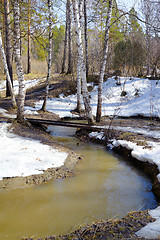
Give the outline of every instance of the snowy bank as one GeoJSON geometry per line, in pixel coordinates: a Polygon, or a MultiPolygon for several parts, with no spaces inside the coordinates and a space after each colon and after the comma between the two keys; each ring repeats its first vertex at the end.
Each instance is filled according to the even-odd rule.
{"type": "MultiPolygon", "coordinates": [[[[130,150],[131,150],[131,153],[132,157],[138,159],[139,161],[146,162],[157,165],[159,172],[160,172],[160,143],[154,142],[147,142],[147,144],[151,147],[149,148],[145,148],[141,146],[139,146],[135,143],[123,140],[113,140],[112,145],[115,147],[117,147],[121,146],[130,150]]],[[[143,237],[147,239],[155,239],[159,237],[160,235],[160,207],[157,207],[156,209],[149,211],[150,216],[156,219],[157,220],[153,222],[146,225],[146,226],[136,233],[138,236],[143,237]]],[[[157,176],[159,183],[160,181],[160,173],[157,176]]]]}
{"type": "MultiPolygon", "coordinates": [[[[132,157],[133,157],[139,160],[139,161],[148,162],[152,164],[156,164],[160,172],[160,143],[154,142],[147,142],[149,148],[145,148],[142,146],[140,146],[135,143],[124,140],[113,140],[112,144],[113,144],[114,148],[115,147],[121,146],[126,148],[132,151],[131,152],[132,157]]],[[[160,182],[160,174],[157,176],[159,180],[160,182]]]]}
{"type": "MultiPolygon", "coordinates": [[[[25,88],[28,89],[34,87],[34,86],[38,85],[41,80],[42,79],[34,79],[32,80],[25,80],[25,88]]],[[[14,80],[13,83],[14,93],[17,94],[18,94],[19,84],[18,80],[14,80]]],[[[0,91],[2,91],[6,90],[6,81],[4,80],[5,81],[1,81],[0,84],[0,91]]]]}
{"type": "Polygon", "coordinates": [[[61,167],[64,163],[68,155],[66,152],[60,152],[52,147],[41,143],[35,140],[23,138],[10,133],[7,130],[9,124],[5,123],[0,123],[0,170],[1,168],[0,175],[0,181],[5,177],[27,176],[35,174],[41,174],[45,170],[49,168],[54,168],[61,167]]]}
{"type": "MultiPolygon", "coordinates": [[[[107,81],[103,83],[103,90],[102,97],[103,101],[102,110],[102,116],[123,116],[127,117],[131,116],[142,115],[148,117],[153,116],[160,117],[160,84],[157,80],[153,80],[137,78],[129,78],[121,77],[121,86],[117,86],[116,81],[114,77],[107,79],[107,81]],[[122,97],[122,91],[126,91],[126,95],[122,97]]],[[[61,117],[68,117],[68,116],[72,117],[71,110],[76,108],[77,99],[76,95],[72,95],[65,97],[62,95],[59,96],[61,97],[49,99],[47,103],[47,110],[53,112],[57,114],[61,117]]],[[[98,92],[98,88],[96,85],[90,93],[91,104],[93,115],[96,115],[97,98],[98,92]]],[[[38,101],[35,106],[35,110],[41,109],[43,101],[38,101]]]]}
{"type": "Polygon", "coordinates": [[[157,209],[151,210],[149,212],[150,216],[156,219],[156,221],[148,224],[137,232],[136,235],[140,237],[143,237],[147,239],[155,239],[155,238],[159,239],[160,235],[160,206],[156,208],[157,209]]]}
{"type": "MultiPolygon", "coordinates": [[[[115,139],[111,141],[110,147],[117,147],[121,146],[131,151],[131,156],[136,159],[143,162],[148,162],[157,166],[159,171],[160,172],[160,143],[148,141],[147,143],[149,147],[149,148],[137,145],[138,144],[129,141],[123,140],[115,140],[115,139]]],[[[155,239],[159,237],[160,237],[160,207],[157,207],[156,209],[149,211],[149,213],[152,217],[156,219],[154,222],[148,224],[137,232],[136,235],[140,237],[143,237],[147,239],[155,239]]],[[[99,139],[103,141],[104,139],[104,134],[103,132],[97,133],[99,132],[93,132],[88,135],[92,138],[94,138],[99,139]]],[[[158,181],[160,182],[160,173],[157,176],[158,181]]]]}

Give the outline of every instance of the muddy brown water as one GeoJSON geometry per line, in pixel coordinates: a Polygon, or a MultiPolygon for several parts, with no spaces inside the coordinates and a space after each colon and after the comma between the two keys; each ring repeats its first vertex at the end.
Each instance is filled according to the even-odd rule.
{"type": "Polygon", "coordinates": [[[75,129],[62,128],[49,126],[49,130],[54,137],[59,141],[85,157],[76,168],[76,176],[64,179],[58,179],[46,184],[10,190],[2,190],[0,193],[0,239],[5,240],[11,240],[18,239],[22,237],[45,237],[57,234],[65,234],[76,229],[81,225],[97,221],[101,219],[120,218],[124,216],[130,211],[135,210],[152,209],[156,207],[157,203],[154,196],[151,191],[151,182],[145,175],[126,162],[121,157],[109,152],[101,145],[90,143],[84,143],[74,137],[75,129]]]}

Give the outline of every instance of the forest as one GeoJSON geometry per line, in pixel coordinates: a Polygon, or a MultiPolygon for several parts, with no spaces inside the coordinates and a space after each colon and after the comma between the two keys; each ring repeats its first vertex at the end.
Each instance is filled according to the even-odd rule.
{"type": "Polygon", "coordinates": [[[79,239],[107,239],[111,240],[120,239],[160,239],[160,207],[160,97],[160,5],[159,0],[141,0],[135,1],[113,0],[0,0],[0,213],[0,239],[14,240],[19,239],[31,240],[35,239],[79,239]]]}
{"type": "MultiPolygon", "coordinates": [[[[13,76],[17,73],[20,89],[21,89],[18,102],[17,118],[22,122],[24,118],[24,112],[25,86],[24,75],[30,74],[42,74],[46,73],[46,93],[44,99],[43,109],[45,111],[50,79],[53,73],[66,74],[70,74],[77,87],[77,112],[81,111],[81,100],[80,96],[82,91],[86,114],[89,122],[93,123],[93,117],[91,112],[86,83],[88,79],[97,76],[99,85],[96,122],[100,122],[102,102],[102,83],[106,77],[115,75],[118,80],[118,76],[149,76],[157,78],[159,74],[160,55],[159,20],[159,1],[141,0],[139,4],[139,12],[135,10],[134,6],[127,11],[120,7],[115,0],[111,1],[69,1],[71,0],[56,2],[58,1],[16,1],[2,0],[1,3],[1,57],[5,65],[1,64],[0,69],[1,74],[6,73],[7,85],[6,96],[15,94],[11,92],[13,81],[13,76]]],[[[15,107],[16,103],[13,96],[13,104],[15,107]]]]}

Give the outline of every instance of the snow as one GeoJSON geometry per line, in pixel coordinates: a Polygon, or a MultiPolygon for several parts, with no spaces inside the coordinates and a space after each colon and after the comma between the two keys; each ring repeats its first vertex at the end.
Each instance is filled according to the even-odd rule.
{"type": "Polygon", "coordinates": [[[148,224],[137,232],[136,235],[140,237],[143,237],[147,239],[153,239],[157,238],[158,239],[160,235],[160,206],[153,210],[150,210],[149,213],[151,216],[152,217],[156,219],[157,220],[153,222],[148,224]]]}
{"type": "MultiPolygon", "coordinates": [[[[40,81],[40,79],[34,79],[32,80],[25,80],[25,85],[26,89],[28,89],[32,87],[37,85],[40,81]]],[[[14,92],[16,94],[18,94],[18,89],[19,85],[18,80],[14,80],[13,82],[14,92]]],[[[6,88],[6,81],[1,81],[0,84],[0,91],[4,91],[6,88]]]]}
{"type": "Polygon", "coordinates": [[[160,143],[154,142],[147,142],[149,148],[137,145],[138,144],[129,141],[123,140],[113,140],[112,144],[116,147],[121,146],[126,148],[130,150],[131,150],[131,154],[132,156],[140,161],[146,162],[146,161],[153,164],[156,164],[160,172],[160,143]]]}
{"type": "MultiPolygon", "coordinates": [[[[35,79],[31,80],[25,80],[25,88],[28,89],[33,87],[37,85],[38,85],[38,83],[42,80],[40,79],[35,79]]],[[[14,90],[15,94],[18,94],[18,90],[19,86],[18,80],[14,80],[14,90]]]]}
{"type": "MultiPolygon", "coordinates": [[[[122,146],[130,150],[131,150],[131,154],[132,156],[140,161],[147,162],[154,164],[156,164],[160,172],[160,144],[159,142],[150,142],[152,141],[147,142],[149,148],[145,148],[142,146],[140,146],[135,143],[129,141],[123,140],[114,140],[116,139],[112,140],[112,144],[109,144],[109,147],[115,147],[122,146]]],[[[160,235],[160,206],[155,209],[148,212],[152,217],[156,219],[157,220],[153,222],[148,224],[137,232],[137,236],[146,238],[147,239],[154,239],[159,237],[160,235]]],[[[99,139],[104,140],[104,134],[103,132],[97,133],[99,132],[93,132],[88,135],[92,137],[99,139]]],[[[159,183],[160,181],[160,173],[157,176],[159,183]]]]}
{"type": "Polygon", "coordinates": [[[7,110],[0,108],[0,115],[1,113],[4,117],[15,118],[16,116],[17,115],[9,114],[8,114],[7,110]]]}
{"type": "Polygon", "coordinates": [[[38,113],[35,109],[35,108],[27,106],[25,106],[24,109],[24,114],[29,114],[38,115],[38,113]]]}
{"type": "MultiPolygon", "coordinates": [[[[49,99],[47,102],[47,108],[46,106],[47,111],[54,112],[54,113],[59,115],[61,118],[66,117],[71,117],[75,116],[71,113],[71,110],[74,110],[76,107],[76,97],[73,95],[70,96],[66,98],[65,98],[62,93],[58,98],[49,99]]],[[[40,101],[36,103],[35,108],[36,110],[41,109],[43,102],[43,100],[40,100],[40,101]]]]}
{"type": "MultiPolygon", "coordinates": [[[[144,79],[138,78],[129,78],[121,77],[121,86],[116,86],[116,81],[114,77],[107,80],[103,85],[103,96],[102,117],[107,115],[112,116],[118,115],[119,116],[131,116],[142,115],[147,117],[152,116],[160,117],[160,83],[155,80],[144,79]],[[125,90],[128,94],[124,97],[121,96],[122,90],[125,90]],[[138,96],[135,94],[138,93],[138,96]]],[[[67,97],[62,96],[61,94],[60,98],[53,98],[48,101],[47,106],[47,110],[55,113],[62,117],[68,116],[73,117],[70,111],[76,108],[76,99],[77,101],[76,95],[71,95],[67,97]]],[[[93,115],[96,115],[97,96],[97,92],[98,88],[96,85],[90,93],[91,100],[91,104],[93,115]]],[[[35,106],[36,110],[40,109],[42,105],[43,101],[39,101],[35,106]]]]}
{"type": "Polygon", "coordinates": [[[5,123],[0,123],[0,151],[1,155],[0,160],[0,181],[5,177],[28,176],[28,175],[37,174],[43,173],[43,170],[50,168],[54,168],[59,167],[63,165],[66,159],[68,154],[64,152],[60,152],[52,147],[41,143],[35,140],[23,138],[10,133],[8,131],[9,124],[5,123]]]}
{"type": "MultiPolygon", "coordinates": [[[[154,164],[156,164],[160,172],[160,144],[160,143],[154,142],[148,142],[148,145],[152,148],[144,148],[141,146],[139,146],[135,143],[123,140],[114,140],[112,144],[117,147],[121,145],[121,146],[125,147],[130,150],[131,150],[131,155],[135,158],[141,161],[148,162],[154,164]]],[[[139,236],[149,239],[154,239],[159,237],[160,235],[160,207],[157,208],[151,211],[149,211],[149,213],[152,217],[156,219],[156,221],[148,224],[146,226],[136,233],[139,236]]],[[[157,176],[159,183],[160,181],[160,173],[157,176]]]]}
{"type": "Polygon", "coordinates": [[[156,139],[160,139],[160,131],[159,131],[160,129],[156,128],[157,130],[148,129],[148,127],[147,126],[143,126],[143,128],[139,128],[125,127],[111,127],[115,130],[118,130],[130,132],[135,133],[142,134],[146,136],[155,138],[156,139]]]}
{"type": "MultiPolygon", "coordinates": [[[[103,97],[102,116],[123,116],[127,117],[132,116],[141,115],[149,117],[160,117],[160,83],[156,80],[142,79],[133,77],[129,78],[121,77],[121,86],[117,86],[115,78],[113,77],[107,80],[103,85],[103,97]],[[122,91],[126,91],[126,96],[121,96],[122,91]]],[[[0,179],[6,176],[23,176],[43,172],[43,169],[63,165],[67,155],[66,153],[60,153],[56,150],[37,141],[30,140],[28,139],[24,139],[7,132],[7,124],[1,123],[0,128],[0,142],[1,140],[0,149],[1,155],[0,164],[1,172],[0,179]],[[8,145],[10,149],[7,154],[8,145]]],[[[112,146],[122,146],[130,149],[133,157],[141,161],[155,163],[160,171],[160,142],[148,142],[149,149],[142,146],[139,146],[135,143],[123,140],[112,140],[112,146]]],[[[57,98],[53,98],[48,100],[46,109],[51,112],[53,112],[61,117],[71,117],[75,116],[70,111],[76,108],[77,96],[75,95],[71,95],[65,98],[62,94],[57,98]]],[[[156,221],[148,224],[137,233],[138,236],[144,237],[149,239],[153,239],[160,236],[160,207],[148,212],[150,215],[154,217],[156,221]]],[[[116,129],[144,134],[144,135],[160,139],[160,134],[159,129],[155,130],[148,130],[146,126],[142,128],[120,127],[113,127],[116,129]]],[[[90,93],[92,111],[94,116],[96,115],[97,93],[98,88],[96,85],[90,93]]],[[[43,101],[39,101],[35,104],[35,108],[25,106],[25,113],[33,114],[37,114],[37,110],[41,109],[43,101]]],[[[93,137],[104,140],[103,132],[99,133],[91,133],[89,137],[93,137]]],[[[3,81],[0,85],[0,89],[4,88],[3,81]]],[[[0,109],[3,114],[7,114],[5,110],[0,109]]],[[[28,87],[31,87],[31,82],[28,81],[28,87]]],[[[160,183],[160,173],[157,176],[160,183]]],[[[15,84],[15,89],[17,88],[16,81],[15,84]]]]}
{"type": "Polygon", "coordinates": [[[104,139],[105,141],[104,132],[98,132],[100,133],[96,132],[92,132],[88,135],[92,138],[95,138],[103,141],[104,139]]]}

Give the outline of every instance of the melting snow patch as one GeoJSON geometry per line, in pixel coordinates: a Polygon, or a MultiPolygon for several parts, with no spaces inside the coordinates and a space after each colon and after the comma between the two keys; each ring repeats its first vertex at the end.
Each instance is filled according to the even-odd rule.
{"type": "Polygon", "coordinates": [[[6,130],[10,124],[2,123],[0,125],[0,170],[1,168],[0,175],[0,181],[5,177],[26,176],[34,174],[38,174],[43,173],[43,171],[49,168],[58,167],[62,166],[66,159],[68,154],[64,152],[60,152],[52,147],[41,143],[39,141],[23,138],[10,133],[6,130]]]}
{"type": "Polygon", "coordinates": [[[155,239],[160,237],[160,206],[153,210],[150,210],[149,213],[151,216],[152,217],[156,219],[154,222],[148,224],[137,232],[136,235],[140,237],[143,237],[147,239],[155,239]]]}
{"type": "Polygon", "coordinates": [[[105,140],[104,133],[105,132],[93,132],[89,134],[90,137],[102,140],[105,140]]]}
{"type": "Polygon", "coordinates": [[[38,113],[39,112],[35,111],[35,108],[27,106],[25,106],[24,109],[24,111],[25,109],[24,114],[31,114],[38,115],[38,113]]]}
{"type": "MultiPolygon", "coordinates": [[[[153,164],[156,164],[159,170],[160,170],[160,143],[154,142],[148,142],[148,146],[151,148],[142,147],[144,146],[139,146],[135,143],[124,140],[113,140],[112,144],[116,147],[120,146],[120,145],[132,151],[131,152],[132,157],[133,157],[141,161],[146,162],[146,161],[153,164]]],[[[158,177],[159,181],[160,179],[159,174],[158,177]]]]}
{"type": "Polygon", "coordinates": [[[4,117],[15,118],[16,118],[16,115],[12,114],[8,114],[7,111],[7,110],[0,108],[0,115],[1,113],[4,117]]]}
{"type": "MultiPolygon", "coordinates": [[[[116,147],[120,146],[120,145],[127,148],[127,149],[131,150],[131,155],[135,158],[141,161],[148,161],[148,162],[156,164],[160,171],[160,143],[154,142],[148,142],[148,144],[152,147],[150,148],[145,148],[134,143],[128,141],[122,140],[114,140],[112,144],[116,147]]],[[[155,209],[148,212],[151,216],[152,217],[156,219],[157,220],[153,222],[148,224],[143,228],[136,233],[137,235],[138,236],[143,237],[147,239],[154,239],[160,237],[160,206],[155,209]]],[[[160,174],[158,174],[157,177],[160,183],[160,174]]]]}

